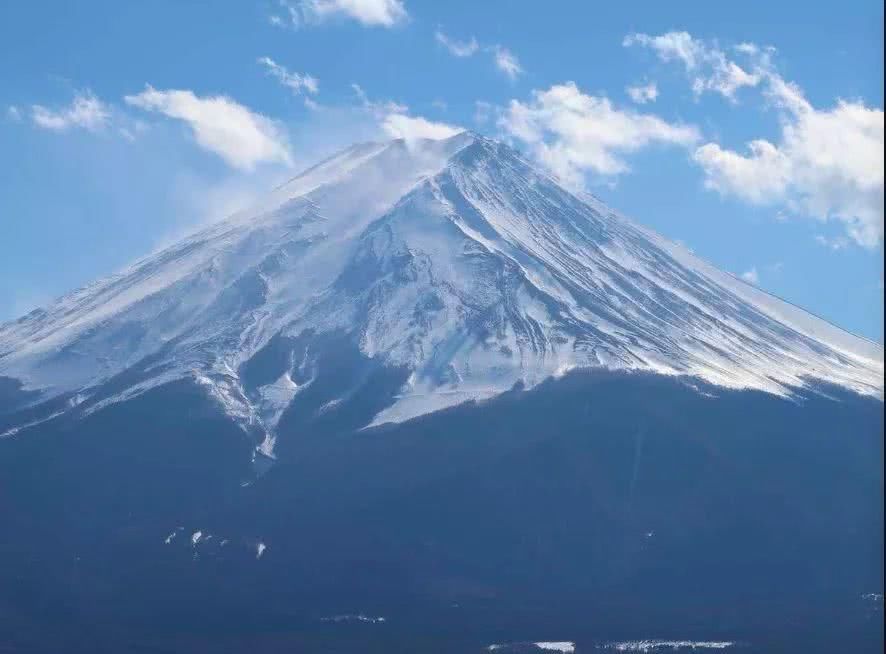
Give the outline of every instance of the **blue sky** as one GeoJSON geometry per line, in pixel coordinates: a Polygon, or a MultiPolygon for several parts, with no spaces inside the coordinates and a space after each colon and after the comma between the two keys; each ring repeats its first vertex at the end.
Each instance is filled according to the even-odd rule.
{"type": "Polygon", "coordinates": [[[509,141],[572,185],[586,188],[616,209],[687,245],[717,265],[857,333],[883,341],[883,11],[881,2],[635,3],[376,0],[270,0],[208,3],[151,2],[5,3],[0,7],[0,173],[0,320],[12,318],[80,285],[116,270],[192,228],[241,207],[311,162],[358,139],[440,135],[463,127],[509,141]]]}

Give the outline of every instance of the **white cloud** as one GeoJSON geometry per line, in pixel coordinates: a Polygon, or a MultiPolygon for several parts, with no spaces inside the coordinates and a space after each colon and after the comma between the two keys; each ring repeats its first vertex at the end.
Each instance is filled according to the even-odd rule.
{"type": "Polygon", "coordinates": [[[272,14],[269,18],[272,25],[283,27],[297,28],[307,25],[321,23],[329,19],[338,18],[354,20],[365,26],[392,27],[407,20],[408,14],[402,0],[279,0],[282,14],[272,14]]]}
{"type": "Polygon", "coordinates": [[[119,126],[117,129],[117,133],[123,138],[128,141],[132,142],[136,141],[138,129],[125,126],[119,126]]]}
{"type": "Polygon", "coordinates": [[[302,23],[302,15],[300,7],[298,3],[288,0],[279,0],[279,9],[282,10],[282,15],[278,13],[269,14],[268,19],[270,24],[276,27],[297,29],[302,23]]]}
{"type": "Polygon", "coordinates": [[[658,90],[655,82],[651,82],[643,85],[630,86],[626,88],[627,95],[637,104],[645,104],[649,102],[654,102],[658,96],[658,90]]]}
{"type": "Polygon", "coordinates": [[[759,275],[757,271],[756,267],[753,267],[741,274],[741,278],[745,281],[751,284],[755,285],[759,285],[759,275]]]}
{"type": "Polygon", "coordinates": [[[791,210],[825,220],[833,219],[842,222],[847,236],[860,245],[873,249],[882,241],[884,230],[884,176],[883,161],[884,135],[884,114],[881,109],[869,108],[860,102],[838,101],[835,107],[825,110],[817,110],[805,98],[799,88],[770,71],[768,95],[781,112],[781,135],[777,145],[761,138],[750,142],[746,155],[710,142],[698,148],[694,156],[705,172],[707,187],[761,205],[782,205],[791,210]]]}
{"type": "Polygon", "coordinates": [[[304,4],[312,14],[322,21],[329,17],[340,16],[354,19],[364,25],[371,26],[375,25],[379,26],[390,27],[407,19],[408,15],[402,0],[310,0],[304,4]]]}
{"type": "Polygon", "coordinates": [[[759,53],[761,49],[757,45],[753,43],[744,42],[735,46],[735,51],[748,55],[755,55],[759,53]]]}
{"type": "Polygon", "coordinates": [[[790,164],[786,155],[770,142],[763,140],[753,140],[748,145],[748,156],[729,150],[725,150],[715,143],[708,143],[698,148],[694,154],[694,158],[705,170],[707,187],[725,193],[737,193],[754,204],[765,204],[783,197],[789,184],[790,164]]]}
{"type": "Polygon", "coordinates": [[[407,141],[418,139],[444,139],[465,130],[462,128],[445,123],[431,121],[419,116],[408,116],[409,107],[392,101],[372,101],[359,84],[351,84],[353,89],[359,100],[362,110],[368,113],[376,120],[379,127],[384,134],[393,138],[401,138],[407,141]]]}
{"type": "MultiPolygon", "coordinates": [[[[693,92],[698,96],[707,91],[717,92],[734,103],[736,93],[740,88],[757,86],[762,78],[757,72],[748,72],[729,58],[715,43],[708,43],[692,37],[689,33],[673,31],[656,36],[639,33],[630,34],[623,39],[624,47],[638,45],[652,49],[663,62],[681,62],[691,78],[693,92]]],[[[753,44],[742,44],[736,49],[746,54],[757,54],[753,44]]]]}
{"type": "Polygon", "coordinates": [[[851,243],[850,239],[844,236],[839,236],[831,238],[826,237],[823,235],[815,235],[815,241],[823,246],[833,250],[842,250],[848,247],[851,243]]]}
{"type": "Polygon", "coordinates": [[[446,48],[453,56],[461,58],[473,56],[478,51],[480,46],[475,37],[472,36],[468,41],[460,41],[447,36],[439,28],[435,33],[435,37],[436,41],[446,48]]]}
{"type": "Polygon", "coordinates": [[[155,111],[188,124],[197,143],[205,149],[221,157],[231,166],[250,171],[258,164],[266,162],[291,165],[292,160],[287,138],[276,122],[224,96],[199,97],[189,90],[157,90],[148,85],[142,93],[125,97],[126,103],[147,111],[155,111]]]}
{"type": "Polygon", "coordinates": [[[392,101],[371,101],[360,85],[353,83],[351,86],[360,102],[363,109],[369,112],[378,118],[383,118],[389,114],[394,113],[405,113],[409,110],[408,106],[392,101]]]}
{"type": "Polygon", "coordinates": [[[488,123],[493,114],[494,108],[492,104],[486,101],[478,101],[475,102],[475,110],[473,118],[474,122],[478,125],[484,125],[488,123]]]}
{"type": "Polygon", "coordinates": [[[491,50],[493,54],[496,67],[510,79],[515,80],[518,76],[524,72],[516,56],[508,49],[499,45],[495,45],[491,50]]]}
{"type": "Polygon", "coordinates": [[[258,59],[258,63],[266,67],[268,74],[274,77],[284,86],[290,89],[293,93],[297,95],[304,91],[311,94],[316,94],[318,91],[318,81],[313,77],[307,74],[302,74],[290,71],[270,58],[265,56],[258,59]]]}
{"type": "Polygon", "coordinates": [[[454,57],[465,58],[470,57],[477,53],[482,47],[483,51],[490,54],[496,68],[510,79],[514,80],[521,75],[524,71],[516,55],[507,48],[501,45],[483,46],[472,36],[468,41],[459,41],[448,36],[438,28],[435,33],[435,40],[449,51],[454,57]]]}
{"type": "Polygon", "coordinates": [[[382,129],[390,136],[394,138],[402,138],[408,141],[419,139],[446,139],[465,130],[445,123],[430,121],[422,117],[414,117],[399,113],[390,113],[381,124],[382,129]]]}
{"type": "Polygon", "coordinates": [[[106,127],[110,119],[110,112],[107,106],[91,92],[87,90],[76,94],[72,102],[69,106],[53,110],[41,105],[31,105],[31,116],[35,125],[42,128],[57,131],[64,131],[74,128],[80,128],[92,131],[98,131],[106,127]]]}
{"type": "Polygon", "coordinates": [[[884,114],[882,109],[867,106],[861,101],[838,100],[832,108],[822,110],[812,106],[799,86],[782,78],[772,61],[776,49],[745,42],[732,48],[749,63],[748,71],[735,63],[715,44],[694,38],[686,32],[675,31],[656,36],[632,34],[624,38],[624,46],[639,45],[653,49],[661,60],[681,62],[690,78],[696,95],[713,90],[732,100],[740,87],[759,87],[779,115],[781,131],[779,140],[753,139],[742,152],[714,143],[703,144],[694,152],[694,159],[704,170],[706,187],[758,205],[768,205],[824,220],[840,220],[849,239],[862,246],[873,248],[883,241],[884,229],[884,169],[883,164],[884,114]]]}
{"type": "Polygon", "coordinates": [[[616,175],[628,171],[625,155],[655,143],[687,146],[695,144],[699,138],[698,130],[693,126],[669,123],[654,115],[618,109],[606,98],[583,94],[572,81],[541,91],[533,91],[532,101],[526,104],[513,99],[499,120],[499,126],[507,135],[525,143],[533,155],[566,183],[581,187],[585,171],[604,175],[616,175]]]}
{"type": "Polygon", "coordinates": [[[715,65],[713,73],[706,77],[701,76],[694,79],[692,87],[695,94],[700,95],[706,91],[716,91],[731,101],[735,102],[735,94],[741,87],[753,87],[759,84],[761,78],[756,74],[747,72],[733,61],[720,58],[715,65]]]}
{"type": "Polygon", "coordinates": [[[8,105],[6,114],[9,120],[16,122],[20,122],[22,119],[22,114],[20,110],[17,106],[13,105],[8,105]]]}
{"type": "Polygon", "coordinates": [[[663,61],[681,61],[687,69],[694,70],[698,68],[704,56],[703,47],[700,42],[694,39],[686,32],[670,32],[656,36],[640,33],[629,34],[623,40],[623,46],[628,47],[636,44],[653,49],[663,61]]]}

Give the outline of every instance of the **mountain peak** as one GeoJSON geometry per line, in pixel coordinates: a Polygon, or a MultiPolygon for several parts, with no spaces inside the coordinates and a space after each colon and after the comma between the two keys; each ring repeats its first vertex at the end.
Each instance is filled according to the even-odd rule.
{"type": "MultiPolygon", "coordinates": [[[[573,368],[602,367],[694,376],[728,388],[754,388],[786,396],[816,380],[826,380],[865,394],[882,395],[883,352],[880,346],[856,337],[732,277],[654,233],[615,214],[596,199],[568,191],[507,146],[469,131],[445,139],[359,143],[313,166],[274,190],[265,201],[138,262],[125,271],[64,296],[48,307],[0,327],[0,375],[22,381],[33,406],[66,398],[74,403],[64,411],[93,412],[173,380],[193,379],[250,433],[255,432],[265,455],[273,452],[276,424],[298,394],[315,381],[326,358],[324,335],[339,335],[361,360],[404,373],[399,384],[366,423],[404,420],[467,400],[491,397],[516,386],[528,387],[573,368]],[[273,349],[275,378],[257,385],[244,378],[244,369],[273,349]]],[[[353,392],[360,375],[340,389],[343,397],[353,392]]]]}

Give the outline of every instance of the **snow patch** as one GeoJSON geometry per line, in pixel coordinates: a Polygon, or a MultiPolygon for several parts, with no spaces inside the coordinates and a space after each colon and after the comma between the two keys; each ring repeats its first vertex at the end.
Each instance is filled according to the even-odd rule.
{"type": "Polygon", "coordinates": [[[603,644],[603,649],[608,649],[620,652],[639,652],[643,653],[658,652],[669,652],[711,650],[724,650],[735,646],[734,641],[703,641],[681,640],[650,640],[623,641],[603,644]]]}
{"type": "Polygon", "coordinates": [[[362,614],[347,614],[321,618],[321,622],[344,623],[356,623],[379,624],[386,622],[386,618],[381,616],[369,616],[362,614]]]}
{"type": "Polygon", "coordinates": [[[45,417],[27,422],[18,426],[10,428],[0,434],[0,439],[13,436],[22,431],[49,421],[63,414],[65,411],[57,411],[45,417]]]}
{"type": "Polygon", "coordinates": [[[560,652],[563,654],[573,654],[575,650],[575,646],[573,642],[559,641],[561,642],[537,642],[533,644],[540,649],[544,650],[560,652]]]}
{"type": "Polygon", "coordinates": [[[573,654],[575,651],[575,643],[570,641],[541,641],[537,642],[528,642],[497,644],[493,644],[486,647],[487,651],[497,651],[515,649],[522,651],[527,647],[532,647],[539,650],[559,652],[562,654],[573,654]]]}

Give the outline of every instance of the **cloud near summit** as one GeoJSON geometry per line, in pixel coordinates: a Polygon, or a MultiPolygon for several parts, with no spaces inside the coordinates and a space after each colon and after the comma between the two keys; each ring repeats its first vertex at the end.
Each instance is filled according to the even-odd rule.
{"type": "Polygon", "coordinates": [[[654,115],[616,107],[608,98],[583,93],[574,82],[566,82],[542,91],[533,91],[531,101],[512,100],[500,116],[498,125],[506,135],[524,144],[532,154],[562,180],[572,186],[582,186],[585,173],[607,176],[622,174],[630,170],[625,156],[653,144],[688,146],[697,143],[700,138],[699,130],[694,126],[668,122],[654,115]]]}
{"type": "Polygon", "coordinates": [[[866,106],[862,101],[840,99],[830,108],[816,108],[806,97],[800,86],[783,78],[774,63],[775,48],[744,42],[729,50],[742,60],[740,64],[715,42],[702,41],[683,31],[674,31],[658,35],[635,33],[624,37],[623,46],[641,46],[652,50],[661,61],[681,64],[697,97],[706,92],[718,93],[733,104],[737,102],[739,89],[754,88],[761,92],[763,101],[777,113],[780,134],[777,140],[756,137],[737,149],[713,141],[701,144],[692,155],[704,174],[704,185],[710,189],[755,205],[770,206],[823,221],[835,221],[842,225],[847,237],[860,246],[874,249],[883,241],[884,231],[884,113],[882,109],[866,106]]]}
{"type": "Polygon", "coordinates": [[[292,164],[292,157],[286,133],[279,123],[238,103],[227,96],[197,96],[192,90],[158,90],[148,85],[141,93],[125,96],[125,103],[146,111],[158,113],[183,122],[188,126],[195,141],[202,148],[220,157],[231,166],[248,171],[263,163],[292,164]]]}

